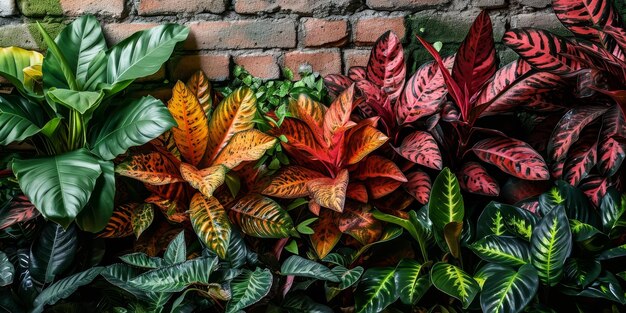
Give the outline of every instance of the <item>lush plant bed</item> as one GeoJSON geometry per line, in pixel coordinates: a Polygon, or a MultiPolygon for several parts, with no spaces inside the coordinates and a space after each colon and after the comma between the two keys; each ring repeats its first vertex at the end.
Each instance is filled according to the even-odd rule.
{"type": "Polygon", "coordinates": [[[626,202],[623,161],[626,156],[626,32],[609,1],[554,0],[555,14],[575,37],[563,38],[542,30],[514,29],[504,35],[503,42],[520,55],[520,59],[504,66],[498,63],[489,15],[479,14],[456,54],[442,57],[434,46],[418,38],[435,60],[408,74],[401,40],[389,31],[376,42],[367,66],[350,68],[347,75],[303,73],[297,82],[288,70],[283,81],[262,81],[238,67],[233,82],[213,87],[201,71],[172,87],[172,97],[165,103],[150,96],[134,99],[127,89],[135,80],[155,73],[189,32],[184,26],[168,24],[135,34],[113,47],[107,47],[95,17],[79,17],[54,40],[40,29],[48,47],[46,55],[13,47],[0,49],[0,74],[14,86],[11,94],[0,94],[0,310],[8,312],[378,312],[620,312],[625,310],[626,202]]]}

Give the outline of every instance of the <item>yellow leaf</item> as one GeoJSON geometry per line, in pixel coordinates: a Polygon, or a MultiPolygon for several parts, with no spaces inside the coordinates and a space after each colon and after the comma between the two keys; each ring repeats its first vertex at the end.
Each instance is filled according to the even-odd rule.
{"type": "Polygon", "coordinates": [[[348,170],[344,168],[334,179],[326,177],[313,179],[306,185],[311,196],[320,206],[325,207],[338,212],[342,212],[344,207],[348,183],[349,183],[349,177],[348,170]]]}
{"type": "Polygon", "coordinates": [[[208,146],[205,157],[203,161],[203,165],[213,164],[213,161],[226,146],[235,133],[251,129],[255,126],[253,120],[256,113],[256,98],[253,92],[247,88],[239,88],[233,92],[216,107],[209,122],[209,137],[208,146]]]}
{"type": "Polygon", "coordinates": [[[319,173],[300,166],[295,165],[293,166],[288,166],[281,169],[272,179],[271,183],[267,186],[263,192],[264,195],[275,197],[291,199],[308,196],[307,184],[311,179],[325,177],[319,173]]]}
{"type": "Polygon", "coordinates": [[[208,79],[205,74],[201,71],[197,71],[188,81],[186,85],[192,94],[197,98],[205,113],[208,117],[212,108],[212,87],[208,79]]]}
{"type": "Polygon", "coordinates": [[[276,144],[277,140],[276,138],[265,134],[259,130],[253,129],[252,129],[236,133],[231,139],[228,144],[219,154],[212,164],[215,165],[223,165],[230,169],[234,168],[244,161],[255,161],[262,157],[268,149],[272,148],[276,144]]]}
{"type": "Polygon", "coordinates": [[[177,146],[181,154],[186,161],[194,165],[198,165],[202,159],[207,147],[209,130],[205,113],[194,94],[179,80],[173,89],[172,96],[168,103],[168,109],[176,121],[179,126],[171,128],[177,146]]]}
{"type": "Polygon", "coordinates": [[[191,220],[194,230],[203,243],[212,251],[216,253],[222,259],[226,258],[227,254],[227,249],[229,245],[232,228],[225,210],[215,197],[208,198],[197,192],[192,199],[190,207],[190,212],[191,220]]]}
{"type": "Polygon", "coordinates": [[[181,163],[180,170],[182,177],[194,188],[200,191],[204,196],[208,198],[212,197],[215,190],[224,183],[227,169],[224,166],[220,165],[213,166],[202,170],[199,170],[191,164],[181,163]]]}

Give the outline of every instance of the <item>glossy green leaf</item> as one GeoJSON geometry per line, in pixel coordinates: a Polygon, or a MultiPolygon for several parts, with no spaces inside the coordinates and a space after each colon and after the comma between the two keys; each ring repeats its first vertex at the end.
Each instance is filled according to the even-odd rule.
{"type": "Polygon", "coordinates": [[[82,91],[76,91],[67,89],[55,88],[50,88],[47,95],[51,100],[66,107],[77,111],[81,114],[85,114],[87,111],[92,110],[100,104],[104,97],[104,92],[82,91]]]}
{"type": "Polygon", "coordinates": [[[485,261],[492,262],[515,267],[524,265],[530,262],[530,255],[528,243],[520,239],[513,237],[490,235],[486,236],[471,245],[470,248],[473,252],[485,261]]]}
{"type": "Polygon", "coordinates": [[[119,263],[107,266],[101,273],[102,277],[107,281],[113,285],[116,286],[140,299],[145,300],[149,300],[148,295],[149,293],[145,291],[135,287],[128,282],[141,273],[141,269],[137,268],[137,267],[119,263]]]}
{"type": "Polygon", "coordinates": [[[458,181],[456,177],[448,168],[444,168],[434,181],[431,192],[428,205],[429,211],[429,217],[433,224],[433,226],[442,239],[443,237],[443,230],[446,225],[451,222],[463,222],[464,212],[464,205],[458,181]]]}
{"type": "Polygon", "coordinates": [[[257,268],[254,272],[246,269],[242,274],[233,279],[231,286],[232,295],[231,299],[226,306],[226,312],[229,313],[239,312],[249,306],[256,303],[268,294],[272,286],[273,276],[269,269],[263,269],[257,268]]]}
{"type": "Polygon", "coordinates": [[[236,230],[231,231],[231,236],[227,252],[227,260],[232,268],[239,268],[243,266],[247,262],[247,258],[254,254],[249,251],[241,233],[236,230]]]}
{"type": "Polygon", "coordinates": [[[121,154],[126,152],[128,148],[142,145],[156,138],[176,124],[169,111],[161,101],[149,96],[124,103],[121,109],[115,111],[96,129],[99,129],[90,135],[91,151],[95,154],[106,160],[111,160],[121,154]]]}
{"type": "Polygon", "coordinates": [[[622,245],[606,250],[599,254],[597,257],[598,260],[607,260],[620,257],[626,256],[626,244],[622,244],[622,245]]]}
{"type": "Polygon", "coordinates": [[[529,263],[520,267],[517,271],[511,269],[492,276],[486,280],[480,297],[480,301],[483,312],[498,313],[515,313],[520,312],[531,302],[538,290],[539,282],[536,269],[529,263]]]}
{"type": "Polygon", "coordinates": [[[186,244],[185,241],[184,231],[182,231],[169,243],[164,255],[164,259],[167,263],[172,265],[178,263],[184,262],[187,258],[186,244]]]}
{"type": "Polygon", "coordinates": [[[112,216],[114,208],[114,202],[110,199],[114,199],[116,190],[115,179],[114,165],[112,161],[107,161],[98,159],[102,173],[96,182],[96,185],[88,202],[84,209],[79,213],[76,219],[77,224],[81,230],[89,232],[96,233],[104,229],[107,225],[112,216]]]}
{"type": "MultiPolygon", "coordinates": [[[[430,232],[427,225],[419,219],[417,213],[414,211],[409,211],[409,219],[405,219],[398,217],[394,215],[383,213],[377,210],[373,210],[372,214],[375,218],[379,220],[397,225],[403,228],[419,243],[420,247],[427,248],[426,246],[430,235],[430,232]]],[[[428,256],[424,256],[425,259],[428,256]]]]}
{"type": "Polygon", "coordinates": [[[423,273],[424,266],[416,261],[411,259],[402,259],[395,269],[395,282],[398,287],[398,291],[400,299],[404,304],[413,305],[417,303],[428,290],[431,285],[430,279],[427,273],[423,273]]]}
{"type": "Polygon", "coordinates": [[[388,306],[396,301],[399,296],[395,279],[395,268],[386,267],[384,268],[370,268],[364,273],[357,287],[355,294],[355,313],[374,313],[383,311],[388,306]]]}
{"type": "Polygon", "coordinates": [[[7,145],[15,142],[22,141],[40,132],[41,130],[40,125],[43,125],[43,113],[39,107],[22,97],[7,95],[0,95],[0,145],[7,145]]]}
{"type": "Polygon", "coordinates": [[[626,206],[623,202],[626,202],[626,197],[621,197],[618,191],[614,188],[610,188],[602,199],[600,205],[600,209],[602,220],[603,228],[604,232],[609,233],[615,228],[618,227],[622,218],[626,218],[625,214],[626,206]]]}
{"type": "Polygon", "coordinates": [[[138,32],[117,44],[110,49],[108,55],[107,78],[108,83],[112,85],[122,82],[136,79],[154,74],[161,68],[162,64],[168,60],[173,51],[176,44],[185,40],[189,33],[189,28],[180,25],[172,24],[164,24],[148,30],[138,32]]]}
{"type": "Polygon", "coordinates": [[[330,307],[316,302],[309,297],[302,293],[298,292],[296,293],[289,293],[284,301],[281,306],[281,308],[286,310],[289,313],[332,313],[333,311],[330,307]]]}
{"type": "Polygon", "coordinates": [[[40,52],[26,50],[18,47],[8,47],[4,48],[0,48],[0,75],[6,79],[18,89],[21,93],[31,93],[33,89],[29,90],[24,85],[25,80],[24,73],[24,69],[33,66],[41,65],[43,60],[43,56],[40,52]]]}
{"type": "Polygon", "coordinates": [[[529,241],[532,233],[533,228],[539,220],[537,216],[526,210],[510,205],[503,204],[495,202],[490,202],[483,210],[478,219],[476,233],[476,238],[483,238],[491,234],[501,236],[509,236],[513,235],[529,241]]]}
{"type": "Polygon", "coordinates": [[[553,187],[549,192],[542,194],[539,198],[539,210],[545,215],[554,208],[560,205],[564,207],[567,217],[571,219],[576,219],[585,223],[594,224],[597,219],[595,212],[591,208],[587,196],[579,189],[572,186],[566,182],[560,180],[556,182],[556,187],[553,187]]]}
{"type": "Polygon", "coordinates": [[[136,267],[143,268],[153,269],[162,267],[168,265],[164,260],[158,257],[152,257],[142,252],[136,252],[134,253],[128,254],[118,257],[125,263],[136,267]]]}
{"type": "Polygon", "coordinates": [[[42,64],[42,71],[50,74],[43,75],[44,88],[48,88],[53,87],[70,89],[75,90],[79,90],[79,86],[77,84],[74,69],[72,69],[67,59],[56,42],[51,38],[49,34],[42,26],[39,22],[36,22],[37,29],[42,37],[44,43],[48,46],[48,50],[42,64]]]}
{"type": "Polygon", "coordinates": [[[134,208],[131,217],[131,222],[134,234],[138,239],[144,231],[151,225],[154,218],[154,209],[152,204],[144,203],[134,208]]]}
{"type": "Polygon", "coordinates": [[[151,292],[177,292],[181,291],[188,286],[195,283],[208,284],[210,275],[215,269],[217,265],[217,259],[213,258],[197,258],[173,265],[156,269],[140,274],[129,281],[130,284],[136,288],[151,292]]]}
{"type": "Polygon", "coordinates": [[[601,274],[601,265],[599,261],[591,259],[575,258],[569,258],[566,262],[564,268],[564,284],[572,286],[578,286],[582,288],[586,288],[590,284],[601,274]]]}
{"type": "Polygon", "coordinates": [[[511,269],[511,267],[507,266],[497,263],[487,263],[478,270],[473,276],[476,282],[480,285],[481,289],[483,288],[486,280],[492,276],[497,275],[503,272],[505,272],[511,269]]]}
{"type": "Polygon", "coordinates": [[[327,281],[325,284],[326,297],[327,301],[329,301],[342,291],[350,287],[356,283],[359,279],[363,273],[364,269],[360,266],[350,269],[346,268],[342,266],[335,266],[330,270],[339,278],[340,282],[338,283],[332,283],[327,281]]]}
{"type": "Polygon", "coordinates": [[[581,291],[573,289],[563,288],[562,292],[567,295],[604,299],[616,302],[623,305],[626,304],[626,297],[620,284],[616,277],[611,273],[607,271],[603,271],[599,276],[591,285],[581,291]]]}
{"type": "Polygon", "coordinates": [[[0,251],[0,287],[3,287],[12,284],[14,279],[15,273],[15,269],[8,257],[4,252],[0,251]]]}
{"type": "Polygon", "coordinates": [[[560,281],[563,274],[563,266],[572,249],[572,235],[568,220],[563,206],[557,206],[550,211],[536,226],[532,233],[530,250],[531,258],[531,262],[537,270],[541,281],[545,284],[550,286],[554,286],[560,281]]]}
{"type": "Polygon", "coordinates": [[[81,149],[59,155],[26,159],[14,159],[12,169],[18,179],[20,187],[43,216],[67,228],[69,225],[86,205],[96,185],[97,180],[102,171],[97,159],[85,149],[81,149]]]}
{"type": "Polygon", "coordinates": [[[569,223],[574,241],[576,241],[578,246],[582,248],[587,251],[596,252],[601,251],[609,241],[609,237],[603,233],[593,226],[579,221],[574,219],[570,219],[569,223]]]}
{"type": "Polygon", "coordinates": [[[312,261],[296,255],[292,255],[284,261],[281,267],[281,274],[286,276],[291,275],[301,277],[306,277],[329,281],[334,282],[340,282],[340,279],[329,269],[325,266],[316,262],[312,261]]]}
{"type": "Polygon", "coordinates": [[[436,288],[449,295],[461,301],[463,308],[467,308],[480,291],[480,287],[473,277],[468,274],[460,268],[456,266],[438,261],[431,269],[431,277],[432,283],[436,288]]]}
{"type": "Polygon", "coordinates": [[[32,312],[43,312],[45,305],[54,304],[60,300],[68,297],[74,293],[79,287],[86,285],[92,282],[104,269],[103,267],[94,267],[84,271],[67,277],[55,282],[42,291],[37,297],[34,302],[32,312]]]}
{"type": "Polygon", "coordinates": [[[43,283],[48,283],[54,281],[58,276],[62,274],[73,264],[78,246],[77,232],[75,227],[71,226],[65,231],[60,225],[49,222],[43,228],[40,235],[34,243],[31,249],[29,270],[34,280],[43,283]]]}

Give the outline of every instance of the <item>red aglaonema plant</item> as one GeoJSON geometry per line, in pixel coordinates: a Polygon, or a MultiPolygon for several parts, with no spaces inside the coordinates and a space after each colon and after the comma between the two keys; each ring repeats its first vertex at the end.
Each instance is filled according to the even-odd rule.
{"type": "Polygon", "coordinates": [[[626,105],[626,35],[619,13],[615,9],[611,1],[593,0],[553,0],[553,7],[557,16],[564,26],[576,36],[572,39],[567,39],[543,30],[526,28],[510,30],[503,36],[503,42],[520,55],[523,60],[544,75],[562,77],[570,84],[571,96],[567,101],[573,104],[560,119],[555,120],[554,128],[547,142],[547,152],[553,178],[563,180],[586,191],[590,199],[597,205],[609,186],[618,183],[619,170],[626,155],[626,126],[624,112],[626,105]]]}

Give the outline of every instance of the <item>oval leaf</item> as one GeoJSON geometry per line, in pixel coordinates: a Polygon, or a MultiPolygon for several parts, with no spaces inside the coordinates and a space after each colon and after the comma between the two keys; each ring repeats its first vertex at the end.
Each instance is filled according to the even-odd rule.
{"type": "Polygon", "coordinates": [[[248,194],[240,200],[230,209],[231,221],[240,227],[243,232],[249,235],[261,238],[285,238],[296,232],[291,218],[288,213],[276,202],[266,197],[256,194],[248,194]]]}
{"type": "Polygon", "coordinates": [[[208,198],[200,193],[196,193],[191,200],[190,211],[191,222],[195,232],[201,240],[209,249],[217,254],[220,258],[225,259],[231,236],[231,226],[226,211],[215,197],[208,198]]]}
{"type": "Polygon", "coordinates": [[[355,313],[374,313],[383,311],[388,306],[397,300],[399,296],[397,291],[397,287],[395,279],[395,272],[394,268],[372,268],[367,270],[363,275],[359,283],[355,293],[355,313]]]}
{"type": "Polygon", "coordinates": [[[468,307],[480,291],[480,286],[473,278],[461,269],[453,265],[441,262],[437,262],[431,269],[431,279],[434,286],[443,292],[461,301],[464,309],[468,307]]]}
{"type": "Polygon", "coordinates": [[[506,137],[500,137],[498,138],[491,138],[480,141],[472,147],[472,151],[483,161],[494,165],[504,172],[519,178],[529,180],[548,180],[550,176],[547,166],[541,155],[534,150],[531,146],[524,142],[519,140],[506,137]]]}
{"type": "Polygon", "coordinates": [[[530,253],[531,253],[531,262],[537,269],[540,280],[544,283],[550,286],[554,286],[560,281],[563,274],[563,268],[565,261],[570,254],[572,247],[572,236],[569,222],[566,215],[563,206],[558,206],[547,213],[543,218],[536,226],[532,233],[530,253]]]}
{"type": "Polygon", "coordinates": [[[505,313],[514,313],[521,312],[529,303],[534,297],[538,289],[539,283],[536,269],[531,264],[525,264],[516,271],[512,269],[507,269],[500,271],[495,275],[491,276],[485,281],[480,298],[481,305],[483,312],[505,313]]]}
{"type": "Polygon", "coordinates": [[[334,282],[338,283],[340,280],[338,276],[325,266],[315,262],[293,254],[282,263],[280,273],[285,276],[291,275],[294,276],[312,278],[334,282]]]}
{"type": "Polygon", "coordinates": [[[178,81],[172,90],[172,98],[168,101],[167,106],[177,125],[171,129],[176,145],[184,160],[195,166],[199,164],[202,159],[207,148],[209,132],[207,117],[195,94],[190,91],[183,82],[178,81]]]}

